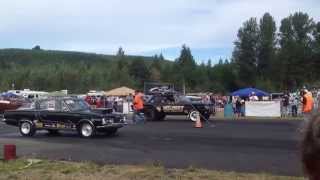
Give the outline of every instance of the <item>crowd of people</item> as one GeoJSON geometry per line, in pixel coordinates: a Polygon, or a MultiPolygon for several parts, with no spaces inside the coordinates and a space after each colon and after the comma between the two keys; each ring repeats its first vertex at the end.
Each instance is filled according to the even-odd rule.
{"type": "Polygon", "coordinates": [[[305,88],[304,87],[301,91],[290,93],[285,93],[281,100],[282,102],[282,116],[284,117],[291,116],[295,117],[303,115],[304,111],[303,107],[304,107],[305,102],[304,102],[306,98],[305,97],[306,93],[312,100],[312,106],[314,111],[318,110],[320,106],[319,107],[320,101],[320,90],[315,90],[309,91],[305,88]]]}
{"type": "Polygon", "coordinates": [[[123,103],[127,102],[130,107],[129,107],[133,112],[133,122],[136,123],[145,122],[145,119],[143,113],[144,104],[143,97],[143,93],[138,90],[136,90],[134,94],[129,94],[129,95],[125,97],[108,96],[94,96],[86,95],[84,99],[88,104],[94,108],[112,108],[114,112],[123,112],[123,103]]]}
{"type": "Polygon", "coordinates": [[[125,102],[130,102],[132,101],[132,97],[130,94],[128,97],[124,97],[108,96],[92,96],[88,95],[84,97],[84,100],[93,108],[112,108],[114,112],[121,112],[122,110],[122,104],[125,102]]]}

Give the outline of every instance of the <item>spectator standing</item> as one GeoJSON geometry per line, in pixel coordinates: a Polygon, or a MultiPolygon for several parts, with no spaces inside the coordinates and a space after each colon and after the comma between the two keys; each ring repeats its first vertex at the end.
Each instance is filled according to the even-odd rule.
{"type": "Polygon", "coordinates": [[[289,104],[291,105],[291,109],[292,115],[293,117],[297,117],[298,109],[298,97],[297,97],[293,94],[291,94],[289,100],[289,104]]]}
{"type": "Polygon", "coordinates": [[[102,97],[97,97],[96,102],[96,108],[102,108],[103,106],[102,97]]]}
{"type": "Polygon", "coordinates": [[[134,112],[133,117],[133,122],[136,123],[141,122],[145,122],[145,120],[143,110],[144,106],[143,97],[142,93],[140,91],[136,90],[135,93],[133,101],[133,108],[134,112]]]}
{"type": "Polygon", "coordinates": [[[289,114],[289,107],[290,109],[289,102],[289,94],[286,92],[283,97],[282,100],[282,105],[283,111],[282,115],[284,116],[288,116],[289,114]]]}
{"type": "Polygon", "coordinates": [[[235,104],[235,111],[236,117],[240,117],[241,115],[242,104],[241,99],[240,97],[237,97],[235,104]]]}
{"type": "Polygon", "coordinates": [[[114,101],[113,103],[113,107],[112,108],[114,112],[118,112],[118,101],[114,101]]]}
{"type": "Polygon", "coordinates": [[[256,96],[255,92],[252,92],[249,98],[250,101],[258,101],[259,99],[257,95],[256,96]]]}
{"type": "Polygon", "coordinates": [[[304,119],[306,122],[310,119],[313,108],[314,102],[313,104],[313,100],[312,93],[310,92],[306,89],[305,89],[301,91],[302,99],[302,111],[304,118],[304,119]]]}

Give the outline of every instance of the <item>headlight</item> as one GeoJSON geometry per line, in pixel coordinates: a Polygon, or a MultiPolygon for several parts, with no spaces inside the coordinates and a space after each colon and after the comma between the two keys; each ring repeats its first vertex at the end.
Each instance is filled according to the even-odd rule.
{"type": "Polygon", "coordinates": [[[107,121],[110,123],[114,123],[114,120],[115,119],[111,118],[107,121]]]}
{"type": "Polygon", "coordinates": [[[102,118],[102,123],[103,125],[106,124],[106,119],[104,118],[102,118]]]}

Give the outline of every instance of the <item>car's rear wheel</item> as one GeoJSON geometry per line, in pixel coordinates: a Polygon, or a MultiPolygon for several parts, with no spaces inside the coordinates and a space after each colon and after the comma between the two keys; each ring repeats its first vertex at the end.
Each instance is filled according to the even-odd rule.
{"type": "Polygon", "coordinates": [[[36,131],[36,130],[33,123],[32,123],[28,121],[24,121],[20,123],[19,129],[22,136],[27,136],[29,137],[34,135],[36,131]]]}
{"type": "Polygon", "coordinates": [[[89,123],[85,122],[81,124],[78,130],[78,131],[80,135],[81,136],[85,138],[87,138],[91,137],[95,135],[95,127],[89,123]]]}
{"type": "Polygon", "coordinates": [[[166,116],[167,115],[163,112],[159,112],[158,117],[158,121],[164,121],[166,116]]]}
{"type": "Polygon", "coordinates": [[[144,112],[145,117],[147,121],[154,121],[154,109],[146,109],[144,112]]]}
{"type": "Polygon", "coordinates": [[[166,114],[164,112],[160,112],[158,111],[155,108],[147,110],[147,112],[145,112],[145,114],[147,121],[163,121],[165,118],[166,114]]]}

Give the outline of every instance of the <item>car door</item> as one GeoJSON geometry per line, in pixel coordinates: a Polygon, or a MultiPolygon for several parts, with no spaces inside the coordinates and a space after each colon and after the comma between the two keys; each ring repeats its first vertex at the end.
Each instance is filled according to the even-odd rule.
{"type": "Polygon", "coordinates": [[[59,116],[60,120],[63,124],[65,129],[76,129],[76,125],[78,121],[79,123],[79,116],[78,114],[71,111],[71,110],[66,103],[65,100],[62,100],[56,103],[59,103],[57,104],[60,109],[60,111],[57,116],[59,116]]]}
{"type": "Polygon", "coordinates": [[[183,108],[184,106],[180,104],[178,100],[176,95],[173,94],[166,97],[166,104],[162,107],[163,111],[164,112],[169,115],[178,115],[183,114],[183,108]]]}
{"type": "Polygon", "coordinates": [[[41,102],[40,102],[39,106],[40,112],[40,119],[43,124],[43,128],[54,129],[64,129],[68,128],[66,125],[68,121],[65,117],[65,112],[62,111],[61,105],[59,100],[52,99],[50,100],[45,100],[41,102]]]}

